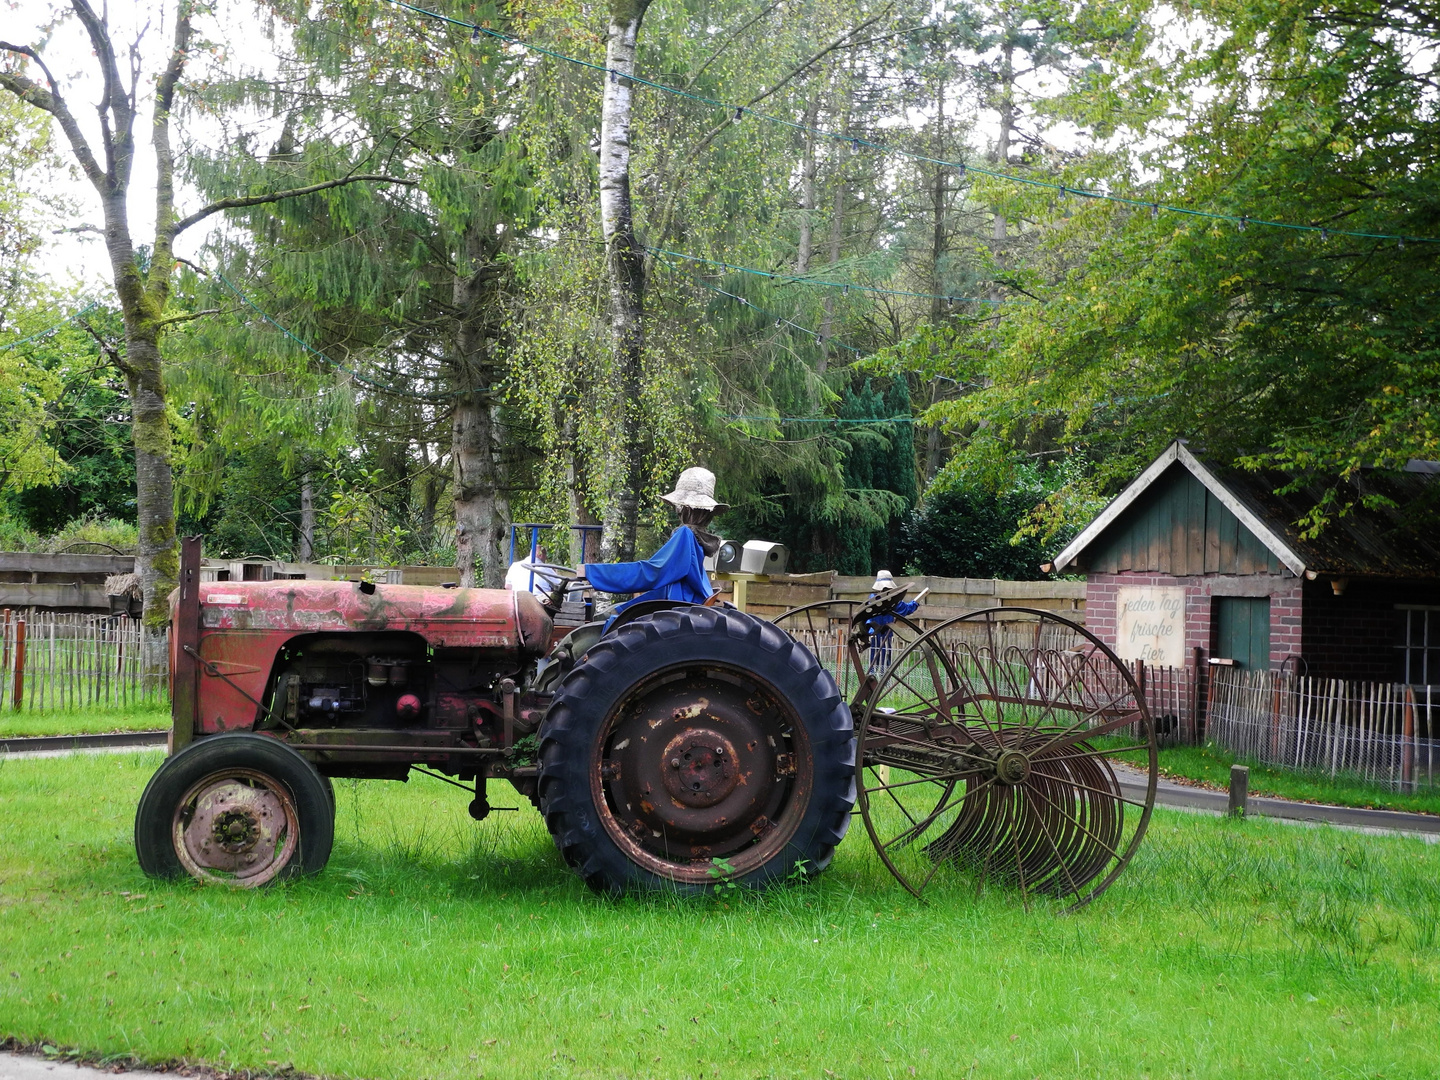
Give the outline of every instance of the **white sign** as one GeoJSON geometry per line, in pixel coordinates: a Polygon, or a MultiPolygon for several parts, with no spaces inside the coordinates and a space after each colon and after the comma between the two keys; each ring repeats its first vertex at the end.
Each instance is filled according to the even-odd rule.
{"type": "Polygon", "coordinates": [[[1184,587],[1124,586],[1117,589],[1116,600],[1117,622],[1116,653],[1123,660],[1141,660],[1152,666],[1183,667],[1185,663],[1185,637],[1184,633],[1185,591],[1184,587]]]}

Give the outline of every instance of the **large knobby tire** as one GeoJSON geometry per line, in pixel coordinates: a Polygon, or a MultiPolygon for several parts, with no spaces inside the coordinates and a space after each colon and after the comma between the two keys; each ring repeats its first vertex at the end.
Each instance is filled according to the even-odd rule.
{"type": "Polygon", "coordinates": [[[142,870],[151,876],[168,878],[189,875],[199,880],[249,888],[321,870],[329,859],[333,841],[335,808],[328,782],[297,752],[273,738],[251,733],[230,733],[200,738],[166,760],[148,782],[137,808],[134,843],[142,870]]]}
{"type": "Polygon", "coordinates": [[[771,623],[733,610],[693,606],[647,615],[599,641],[561,682],[540,730],[539,795],[542,813],[563,857],[595,891],[613,895],[644,890],[702,891],[724,880],[756,887],[824,870],[847,829],[855,797],[855,750],[851,715],[832,678],[806,648],[771,623]]]}

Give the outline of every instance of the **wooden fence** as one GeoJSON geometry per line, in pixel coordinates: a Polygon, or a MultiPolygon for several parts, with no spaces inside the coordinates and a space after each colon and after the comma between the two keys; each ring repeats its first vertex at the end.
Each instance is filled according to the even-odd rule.
{"type": "Polygon", "coordinates": [[[1236,755],[1266,764],[1294,770],[1357,778],[1399,791],[1435,788],[1439,748],[1435,724],[1440,720],[1440,687],[1324,679],[1271,672],[1222,668],[1212,673],[1205,736],[1236,755]]]}
{"type": "Polygon", "coordinates": [[[1203,706],[1199,670],[1195,667],[1159,667],[1147,665],[1142,661],[1134,661],[1127,664],[1133,674],[1150,711],[1159,743],[1163,745],[1193,745],[1199,741],[1199,733],[1203,724],[1203,706]]]}
{"type": "Polygon", "coordinates": [[[0,710],[46,711],[167,704],[168,700],[168,636],[148,634],[138,620],[115,616],[6,609],[0,619],[0,710]]]}

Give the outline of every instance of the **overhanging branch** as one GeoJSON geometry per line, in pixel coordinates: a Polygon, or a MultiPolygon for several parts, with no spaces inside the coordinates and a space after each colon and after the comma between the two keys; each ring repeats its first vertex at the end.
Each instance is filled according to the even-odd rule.
{"type": "Polygon", "coordinates": [[[259,195],[230,198],[217,201],[179,220],[170,231],[171,238],[208,217],[223,211],[273,203],[360,182],[392,183],[410,187],[418,186],[419,180],[383,175],[359,174],[292,189],[259,195]]]}

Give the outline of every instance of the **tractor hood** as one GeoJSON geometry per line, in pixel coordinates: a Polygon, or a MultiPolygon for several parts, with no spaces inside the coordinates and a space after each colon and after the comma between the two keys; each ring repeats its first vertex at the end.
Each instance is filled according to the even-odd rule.
{"type": "Polygon", "coordinates": [[[206,630],[287,631],[294,633],[337,631],[407,631],[420,634],[436,648],[488,648],[543,653],[549,642],[553,623],[536,598],[529,592],[517,591],[355,583],[339,581],[296,580],[264,582],[209,582],[199,584],[201,627],[206,630]]]}

